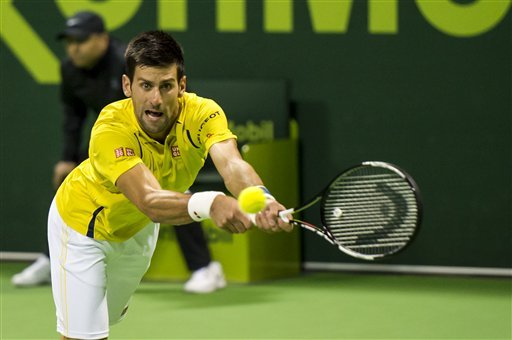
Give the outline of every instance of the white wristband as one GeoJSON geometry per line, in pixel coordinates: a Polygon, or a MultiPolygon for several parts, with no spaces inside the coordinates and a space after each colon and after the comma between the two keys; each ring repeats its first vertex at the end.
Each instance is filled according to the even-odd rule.
{"type": "Polygon", "coordinates": [[[210,218],[210,212],[211,206],[215,198],[220,195],[226,195],[222,192],[216,191],[207,191],[195,193],[191,196],[188,202],[188,212],[191,218],[195,221],[201,221],[210,218]]]}

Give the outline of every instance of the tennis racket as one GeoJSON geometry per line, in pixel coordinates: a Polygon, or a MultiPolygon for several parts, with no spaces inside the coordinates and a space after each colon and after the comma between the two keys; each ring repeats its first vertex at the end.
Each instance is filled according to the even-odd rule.
{"type": "Polygon", "coordinates": [[[394,254],[402,250],[411,243],[420,225],[422,216],[422,204],[418,187],[412,177],[394,165],[384,162],[369,161],[353,167],[341,173],[319,194],[301,207],[281,211],[280,216],[284,221],[311,231],[322,237],[348,255],[365,260],[373,260],[394,254]],[[321,227],[294,218],[288,219],[286,215],[293,215],[311,207],[320,201],[321,227]]]}

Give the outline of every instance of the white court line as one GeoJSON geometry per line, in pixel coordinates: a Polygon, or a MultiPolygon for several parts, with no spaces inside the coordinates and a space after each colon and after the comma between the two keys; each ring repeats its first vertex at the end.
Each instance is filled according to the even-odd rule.
{"type": "Polygon", "coordinates": [[[413,274],[431,274],[454,275],[466,275],[489,276],[497,276],[512,277],[512,268],[473,267],[439,266],[411,265],[399,265],[377,264],[363,264],[341,263],[319,262],[303,262],[303,268],[307,270],[349,271],[368,272],[383,272],[390,273],[413,274]]]}
{"type": "MultiPolygon", "coordinates": [[[[411,265],[368,264],[344,263],[322,262],[303,262],[303,268],[307,270],[347,271],[366,272],[378,272],[408,274],[465,275],[490,276],[495,276],[512,277],[512,268],[473,267],[439,266],[411,265]]],[[[0,261],[34,261],[43,253],[25,252],[0,252],[0,261]]]]}
{"type": "Polygon", "coordinates": [[[0,261],[35,261],[38,257],[42,255],[44,253],[26,252],[0,252],[0,261]]]}

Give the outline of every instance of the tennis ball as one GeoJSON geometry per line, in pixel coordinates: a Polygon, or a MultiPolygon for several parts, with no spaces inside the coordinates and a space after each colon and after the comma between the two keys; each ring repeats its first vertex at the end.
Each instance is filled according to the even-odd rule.
{"type": "Polygon", "coordinates": [[[246,213],[253,214],[258,213],[265,208],[266,204],[266,198],[264,193],[262,189],[255,186],[245,188],[238,197],[238,203],[241,210],[246,213]]]}

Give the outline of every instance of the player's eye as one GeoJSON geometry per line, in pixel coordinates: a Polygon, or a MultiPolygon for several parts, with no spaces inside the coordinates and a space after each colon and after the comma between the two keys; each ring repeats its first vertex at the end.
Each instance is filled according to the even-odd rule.
{"type": "Polygon", "coordinates": [[[151,87],[151,84],[145,82],[141,84],[142,89],[147,90],[151,89],[152,85],[151,87]]]}
{"type": "Polygon", "coordinates": [[[162,90],[164,90],[168,91],[172,89],[172,84],[168,83],[164,84],[161,87],[162,90]]]}

